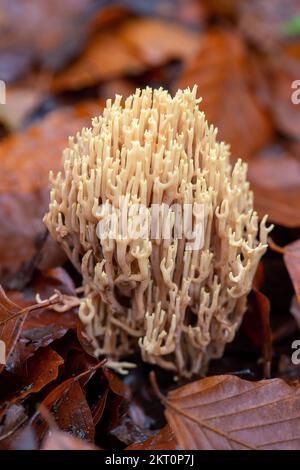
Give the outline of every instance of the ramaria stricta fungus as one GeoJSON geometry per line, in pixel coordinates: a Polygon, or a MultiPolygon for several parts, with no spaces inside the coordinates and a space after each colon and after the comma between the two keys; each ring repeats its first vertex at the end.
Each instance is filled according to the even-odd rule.
{"type": "Polygon", "coordinates": [[[194,89],[178,90],[174,98],[165,90],[139,89],[122,104],[122,97],[117,95],[114,102],[108,100],[102,115],[93,119],[91,128],[84,128],[75,137],[71,137],[63,155],[64,172],[49,176],[52,186],[49,210],[44,219],[52,237],[60,243],[70,259],[83,276],[84,295],[78,312],[98,357],[104,355],[115,361],[139,350],[144,361],[160,366],[182,376],[189,377],[205,370],[209,359],[220,357],[226,344],[233,340],[246,308],[246,302],[260,258],[267,249],[267,237],[271,227],[266,228],[266,216],[259,225],[257,213],[253,209],[253,196],[246,178],[247,165],[239,159],[232,168],[229,159],[229,147],[216,139],[217,129],[207,123],[194,89]],[[146,206],[146,217],[140,228],[156,223],[155,237],[149,230],[112,236],[101,236],[98,225],[103,220],[109,206],[114,208],[116,214],[120,214],[121,204],[128,209],[128,224],[132,226],[139,206],[146,206]],[[194,228],[202,213],[202,244],[195,247],[184,233],[182,237],[174,237],[175,223],[174,203],[176,207],[192,207],[192,224],[194,228]],[[153,210],[155,206],[168,208],[164,218],[153,210]],[[169,225],[169,237],[163,236],[165,225],[169,225]],[[199,214],[195,207],[203,208],[199,214]]]}

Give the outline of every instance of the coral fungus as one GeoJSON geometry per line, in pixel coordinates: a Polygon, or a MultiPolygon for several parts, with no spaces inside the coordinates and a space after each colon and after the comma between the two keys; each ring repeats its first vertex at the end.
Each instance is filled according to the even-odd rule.
{"type": "Polygon", "coordinates": [[[50,206],[44,220],[53,238],[60,243],[73,263],[83,275],[84,297],[81,302],[79,314],[95,349],[96,355],[105,355],[115,360],[140,349],[143,360],[188,377],[205,369],[209,359],[222,355],[225,345],[233,339],[245,311],[247,298],[259,260],[267,248],[267,238],[270,228],[266,228],[266,216],[259,225],[257,215],[253,208],[253,196],[246,178],[247,165],[239,159],[232,168],[229,159],[229,146],[216,140],[217,130],[206,122],[204,113],[200,111],[195,89],[178,90],[173,99],[166,90],[139,89],[122,104],[122,96],[116,96],[115,101],[108,100],[102,115],[93,119],[91,128],[85,128],[71,139],[63,155],[64,172],[50,178],[52,185],[50,206]],[[185,231],[182,236],[176,236],[176,217],[175,208],[191,207],[191,237],[185,231]],[[127,221],[131,229],[136,222],[136,231],[120,232],[119,215],[123,206],[127,209],[127,221]],[[107,215],[112,207],[115,213],[117,232],[104,229],[107,215]],[[201,243],[194,244],[196,227],[201,228],[201,243]],[[139,207],[145,207],[144,219],[139,218],[139,207]],[[154,222],[155,234],[145,229],[154,222]],[[165,207],[165,211],[155,211],[155,207],[165,207]]]}

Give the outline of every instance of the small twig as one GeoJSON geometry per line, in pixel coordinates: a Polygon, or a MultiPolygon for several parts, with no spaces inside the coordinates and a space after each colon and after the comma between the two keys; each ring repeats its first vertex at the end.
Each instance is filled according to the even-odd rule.
{"type": "Polygon", "coordinates": [[[107,359],[105,358],[97,364],[91,367],[85,371],[81,373],[74,378],[74,381],[76,381],[80,379],[86,375],[91,372],[93,372],[97,370],[105,365],[107,361],[107,359]]]}
{"type": "Polygon", "coordinates": [[[176,412],[205,428],[225,438],[245,447],[251,450],[255,450],[256,448],[245,442],[227,434],[221,430],[210,425],[206,422],[191,414],[181,408],[170,401],[163,395],[159,389],[154,371],[150,371],[150,382],[154,392],[160,400],[166,407],[171,409],[176,412]]]}
{"type": "Polygon", "coordinates": [[[8,318],[4,320],[0,321],[0,326],[1,326],[6,323],[17,317],[32,311],[51,306],[61,302],[61,301],[62,300],[57,297],[56,299],[50,299],[39,304],[35,304],[31,306],[29,306],[12,315],[8,318]]]}
{"type": "Polygon", "coordinates": [[[8,318],[4,320],[0,321],[0,326],[19,316],[29,313],[29,312],[43,308],[47,308],[56,306],[55,310],[62,313],[67,311],[79,305],[80,303],[80,299],[76,297],[63,294],[59,291],[55,289],[55,293],[49,298],[42,301],[37,293],[37,304],[32,305],[22,309],[8,318]]]}

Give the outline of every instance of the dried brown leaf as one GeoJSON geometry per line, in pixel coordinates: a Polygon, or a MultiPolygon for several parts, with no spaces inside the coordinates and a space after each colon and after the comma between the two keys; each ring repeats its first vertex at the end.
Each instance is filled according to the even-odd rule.
{"type": "Polygon", "coordinates": [[[128,74],[133,75],[144,70],[144,64],[135,54],[131,47],[128,45],[119,37],[118,30],[113,30],[96,33],[91,39],[82,55],[73,63],[54,78],[52,86],[55,92],[60,92],[66,90],[77,90],[94,85],[105,80],[117,78],[128,74]]]}
{"type": "MultiPolygon", "coordinates": [[[[63,358],[50,347],[40,348],[34,356],[27,361],[26,366],[23,370],[23,374],[20,387],[15,390],[11,396],[6,398],[11,404],[19,402],[28,396],[41,390],[51,382],[57,379],[60,366],[64,363],[63,358]]],[[[0,385],[1,383],[1,376],[0,378],[0,385]]],[[[2,384],[2,388],[5,384],[2,384]]]]}
{"type": "Polygon", "coordinates": [[[72,436],[84,439],[90,442],[94,442],[94,425],[93,418],[82,388],[79,382],[75,380],[69,387],[66,393],[64,391],[61,397],[57,397],[58,399],[54,407],[56,422],[59,428],[65,432],[69,432],[72,436]]]}
{"type": "Polygon", "coordinates": [[[113,393],[119,396],[123,397],[128,396],[128,390],[127,390],[125,385],[115,373],[108,369],[108,368],[104,367],[103,369],[103,373],[105,376],[108,382],[109,387],[113,393]]]}
{"type": "Polygon", "coordinates": [[[0,58],[0,77],[7,81],[12,81],[23,75],[36,62],[48,69],[56,69],[61,67],[64,63],[75,55],[81,47],[87,33],[91,17],[93,0],[67,0],[63,2],[56,0],[49,2],[42,2],[38,0],[28,0],[24,3],[17,0],[1,0],[0,58]]]}
{"type": "Polygon", "coordinates": [[[250,382],[231,375],[222,375],[210,377],[194,382],[170,392],[166,398],[157,391],[166,406],[166,416],[181,449],[216,449],[221,450],[270,449],[274,450],[299,449],[300,445],[300,390],[289,386],[281,379],[264,380],[257,382],[250,382]]]}
{"type": "Polygon", "coordinates": [[[204,112],[209,123],[213,123],[219,130],[220,139],[231,145],[233,157],[251,157],[254,152],[265,145],[269,140],[272,132],[270,120],[253,90],[256,84],[252,82],[252,74],[245,45],[241,37],[236,33],[220,30],[210,30],[204,34],[200,40],[199,51],[186,67],[174,88],[183,88],[197,84],[199,96],[203,96],[203,101],[200,105],[204,112]]]}
{"type": "MultiPolygon", "coordinates": [[[[5,358],[6,362],[7,362],[17,342],[19,337],[27,314],[29,310],[26,310],[20,315],[21,308],[9,300],[4,291],[0,285],[0,339],[5,347],[5,358]]],[[[0,362],[0,373],[2,372],[6,365],[0,362]]]]}
{"type": "Polygon", "coordinates": [[[100,101],[81,103],[77,106],[58,110],[51,113],[38,123],[24,131],[7,138],[0,144],[0,164],[1,168],[0,197],[0,278],[6,278],[17,271],[24,262],[30,260],[35,253],[37,237],[45,231],[42,219],[49,201],[48,180],[49,170],[58,171],[61,166],[61,154],[67,143],[68,136],[73,134],[80,128],[89,124],[91,117],[100,114],[102,107],[100,101]]]}
{"type": "MultiPolygon", "coordinates": [[[[80,380],[92,376],[97,369],[103,365],[103,362],[92,367],[88,370],[76,376],[66,380],[51,391],[41,403],[41,408],[45,408],[53,414],[57,425],[62,431],[69,432],[72,436],[92,442],[94,438],[95,428],[92,414],[87,402],[80,380]]],[[[49,423],[44,419],[39,410],[31,419],[29,424],[34,428],[37,437],[40,443],[45,436],[49,423]]]]}
{"type": "MultiPolygon", "coordinates": [[[[40,309],[30,311],[26,318],[18,341],[7,363],[6,367],[9,371],[16,372],[22,368],[25,361],[29,359],[38,349],[48,346],[54,341],[64,336],[70,330],[76,331],[79,321],[76,312],[72,309],[63,313],[41,306],[40,309]]],[[[29,307],[36,302],[35,295],[39,294],[42,299],[46,299],[53,295],[55,289],[59,290],[62,294],[72,295],[76,295],[74,284],[68,274],[61,268],[57,268],[41,273],[36,273],[32,282],[30,292],[23,293],[15,291],[9,293],[11,299],[23,308],[29,307]]]]}
{"type": "Polygon", "coordinates": [[[275,148],[265,149],[263,154],[251,159],[249,163],[249,178],[254,195],[255,208],[261,216],[267,213],[271,221],[286,227],[300,227],[300,166],[298,161],[290,155],[275,148]]]}
{"type": "Polygon", "coordinates": [[[120,31],[120,36],[127,44],[131,46],[141,60],[151,66],[155,66],[160,65],[172,59],[179,59],[183,60],[193,56],[199,47],[200,37],[199,33],[188,29],[176,24],[154,18],[139,18],[126,22],[120,31]]]}

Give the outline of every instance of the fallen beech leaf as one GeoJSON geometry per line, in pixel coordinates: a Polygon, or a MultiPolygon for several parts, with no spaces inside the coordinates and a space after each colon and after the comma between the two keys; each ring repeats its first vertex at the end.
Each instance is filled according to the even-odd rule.
{"type": "MultiPolygon", "coordinates": [[[[66,380],[51,391],[42,402],[41,406],[53,413],[56,423],[61,430],[68,432],[73,436],[93,442],[95,429],[92,413],[87,403],[85,395],[80,382],[81,378],[91,377],[97,369],[103,366],[103,361],[86,371],[76,376],[66,380]]],[[[30,419],[29,425],[34,428],[39,442],[44,438],[48,427],[48,423],[42,417],[39,411],[30,419]]]]}
{"type": "Polygon", "coordinates": [[[259,158],[251,160],[249,164],[249,170],[248,174],[250,179],[258,186],[263,187],[267,190],[285,189],[286,188],[298,187],[300,192],[300,163],[294,158],[288,155],[276,156],[271,156],[271,155],[264,158],[259,158]]]}
{"type": "Polygon", "coordinates": [[[29,128],[25,132],[21,132],[5,139],[0,145],[0,161],[2,178],[0,184],[0,217],[1,221],[0,232],[0,278],[7,277],[16,272],[24,262],[32,258],[36,251],[36,241],[39,234],[44,233],[45,229],[42,219],[49,203],[48,186],[49,169],[57,171],[61,168],[61,157],[62,151],[67,144],[68,136],[73,134],[80,128],[89,124],[91,117],[101,114],[101,101],[83,103],[73,108],[63,108],[51,113],[38,123],[29,128]]]}
{"type": "MultiPolygon", "coordinates": [[[[257,382],[250,382],[231,375],[222,375],[207,378],[193,382],[170,392],[166,398],[157,390],[156,390],[166,407],[165,415],[175,435],[181,449],[213,449],[224,450],[267,449],[278,450],[297,449],[300,445],[300,410],[299,406],[300,398],[300,390],[290,386],[280,379],[264,380],[257,382]]],[[[155,386],[155,381],[151,376],[155,386]]]]}
{"type": "MultiPolygon", "coordinates": [[[[23,314],[19,315],[21,309],[15,304],[9,300],[1,286],[0,287],[0,340],[4,343],[5,347],[5,358],[6,362],[7,362],[17,342],[19,337],[27,314],[29,310],[25,310],[23,314]]],[[[0,363],[0,374],[5,367],[5,364],[0,363]]]]}
{"type": "Polygon", "coordinates": [[[140,58],[144,62],[151,66],[155,66],[160,65],[172,59],[185,59],[194,55],[199,47],[199,33],[190,30],[181,26],[157,19],[153,18],[139,18],[127,22],[121,27],[120,36],[125,42],[133,48],[140,58]]]}
{"type": "Polygon", "coordinates": [[[284,249],[284,261],[288,271],[293,284],[297,299],[300,305],[300,239],[294,242],[285,246],[284,249]]]}
{"type": "Polygon", "coordinates": [[[122,397],[126,397],[128,395],[128,391],[125,385],[117,375],[106,367],[103,368],[103,373],[108,381],[109,387],[113,393],[122,397]]]}
{"type": "Polygon", "coordinates": [[[79,438],[84,439],[92,443],[94,439],[94,424],[92,415],[89,407],[86,401],[85,395],[79,382],[78,381],[72,383],[68,389],[67,393],[63,393],[61,397],[59,397],[58,401],[55,405],[55,410],[56,422],[59,428],[66,432],[68,432],[72,435],[79,438]]]}
{"type": "Polygon", "coordinates": [[[97,12],[95,12],[93,19],[91,31],[92,33],[94,32],[101,31],[106,28],[112,26],[117,23],[121,21],[125,18],[130,15],[129,10],[124,6],[116,4],[107,4],[106,6],[97,12]]]}
{"type": "Polygon", "coordinates": [[[142,443],[135,443],[126,448],[126,450],[177,450],[178,448],[174,433],[168,424],[166,426],[157,432],[142,443]]]}
{"type": "Polygon", "coordinates": [[[72,64],[54,78],[52,86],[54,91],[58,92],[66,90],[76,90],[94,85],[102,81],[123,76],[128,74],[133,75],[144,70],[144,65],[135,55],[133,50],[119,36],[118,31],[112,30],[98,33],[92,37],[83,54],[72,64]]]}
{"type": "MultiPolygon", "coordinates": [[[[24,400],[27,396],[40,391],[49,383],[55,380],[58,376],[59,367],[64,363],[63,358],[52,349],[50,347],[42,348],[31,358],[27,361],[25,370],[23,372],[22,383],[20,389],[14,391],[13,397],[5,397],[11,403],[16,403],[24,400]]],[[[0,385],[1,383],[1,376],[0,378],[0,385]]]]}
{"type": "MultiPolygon", "coordinates": [[[[11,362],[11,356],[14,352],[18,341],[26,318],[30,312],[54,307],[62,309],[59,312],[61,315],[73,305],[71,302],[74,302],[74,298],[63,294],[58,291],[48,299],[43,300],[43,302],[27,306],[28,307],[21,308],[9,300],[1,286],[0,287],[0,332],[1,346],[4,345],[4,350],[0,350],[5,354],[5,364],[0,363],[0,374],[5,367],[11,371],[12,369],[16,367],[16,358],[14,357],[11,362]]],[[[78,302],[78,298],[76,296],[76,302],[78,302]]],[[[18,351],[16,355],[18,359],[18,351]]]]}
{"type": "Polygon", "coordinates": [[[251,71],[245,45],[239,34],[220,30],[210,30],[202,35],[199,44],[199,51],[186,67],[174,88],[183,88],[197,84],[199,96],[203,96],[203,102],[199,105],[204,112],[209,123],[213,123],[219,130],[220,138],[232,146],[233,157],[251,157],[254,152],[264,146],[269,140],[272,132],[269,118],[260,104],[252,89],[255,84],[251,82],[251,71]]]}
{"type": "Polygon", "coordinates": [[[269,220],[277,224],[290,228],[295,228],[300,226],[300,214],[298,206],[299,196],[299,188],[291,188],[286,191],[269,191],[258,187],[252,183],[252,189],[255,195],[255,203],[254,201],[255,208],[259,215],[268,214],[269,216],[269,220]]]}
{"type": "MultiPolygon", "coordinates": [[[[71,329],[76,331],[79,321],[77,314],[72,309],[66,312],[62,313],[49,308],[43,308],[42,305],[40,309],[30,311],[25,320],[22,329],[19,339],[11,355],[7,361],[6,368],[12,372],[16,372],[23,367],[23,363],[27,360],[40,348],[47,346],[57,339],[61,338],[71,329]]],[[[56,268],[43,273],[36,273],[32,283],[30,293],[23,293],[15,291],[9,293],[11,299],[24,308],[29,307],[36,302],[35,295],[39,293],[42,299],[48,298],[54,293],[54,289],[58,289],[61,293],[69,295],[76,295],[74,284],[68,274],[61,268],[56,268]]]]}
{"type": "Polygon", "coordinates": [[[270,148],[249,161],[249,178],[254,195],[254,200],[255,208],[260,215],[268,214],[271,221],[286,227],[300,227],[300,164],[296,159],[277,148],[270,148]]]}
{"type": "MultiPolygon", "coordinates": [[[[85,439],[92,442],[94,437],[94,424],[92,415],[87,403],[82,389],[79,383],[72,380],[65,382],[57,387],[43,400],[42,404],[48,408],[53,412],[58,427],[64,431],[68,432],[72,435],[79,438],[85,439]]],[[[30,424],[35,429],[39,442],[43,439],[47,430],[47,423],[37,414],[30,420],[30,424]]]]}
{"type": "Polygon", "coordinates": [[[10,81],[20,77],[34,63],[53,69],[59,68],[78,51],[87,32],[93,9],[93,0],[67,0],[63,2],[56,0],[49,2],[40,2],[40,0],[26,0],[26,2],[19,2],[19,0],[1,0],[1,9],[0,50],[0,75],[3,80],[10,81]],[[76,35],[73,34],[76,29],[76,35]]]}

